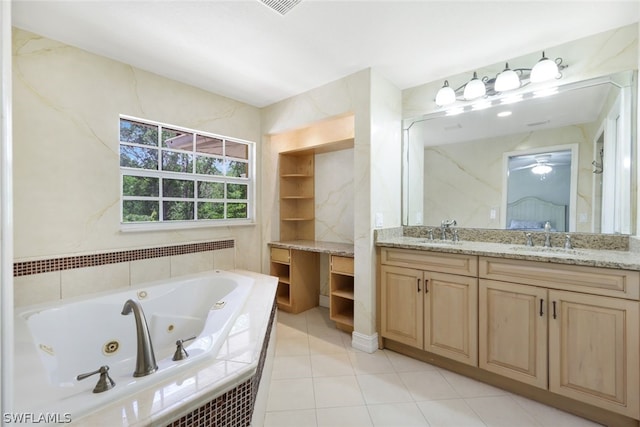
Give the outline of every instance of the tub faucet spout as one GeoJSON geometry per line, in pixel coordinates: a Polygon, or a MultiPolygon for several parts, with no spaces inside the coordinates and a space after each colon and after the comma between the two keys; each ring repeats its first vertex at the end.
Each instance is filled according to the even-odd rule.
{"type": "Polygon", "coordinates": [[[158,368],[156,362],[152,343],[148,327],[142,306],[136,301],[129,299],[124,304],[121,314],[127,315],[133,312],[135,318],[137,337],[137,353],[136,366],[133,377],[142,377],[154,373],[158,368]]]}

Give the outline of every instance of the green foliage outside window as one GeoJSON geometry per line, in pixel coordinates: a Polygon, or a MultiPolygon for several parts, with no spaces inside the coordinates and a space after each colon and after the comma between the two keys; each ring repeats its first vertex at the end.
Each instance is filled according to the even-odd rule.
{"type": "Polygon", "coordinates": [[[122,173],[122,222],[129,223],[205,220],[249,219],[249,172],[250,152],[248,144],[188,131],[178,130],[136,120],[120,119],[120,165],[122,173]],[[225,149],[234,160],[228,159],[225,154],[225,149]]]}

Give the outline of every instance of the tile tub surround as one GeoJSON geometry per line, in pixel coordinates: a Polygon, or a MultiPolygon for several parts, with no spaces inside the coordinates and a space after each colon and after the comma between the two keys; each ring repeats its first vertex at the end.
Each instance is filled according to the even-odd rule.
{"type": "MultiPolygon", "coordinates": [[[[481,241],[465,241],[460,233],[461,241],[456,243],[450,241],[442,242],[436,238],[432,241],[425,240],[427,235],[416,229],[421,227],[405,227],[405,235],[399,236],[398,228],[376,235],[376,246],[381,247],[391,247],[407,249],[427,250],[436,252],[485,256],[576,265],[640,271],[640,258],[637,253],[624,250],[585,249],[574,244],[574,250],[563,250],[561,244],[554,245],[550,250],[545,250],[538,242],[534,248],[527,248],[522,241],[513,242],[508,240],[500,243],[481,241]],[[406,228],[411,228],[410,232],[415,236],[406,235],[406,228]]],[[[604,236],[613,238],[620,237],[628,242],[628,236],[604,236]]],[[[500,230],[495,230],[500,234],[500,230]]]]}
{"type": "Polygon", "coordinates": [[[16,307],[53,301],[92,293],[112,290],[150,281],[160,280],[187,274],[215,269],[228,270],[236,268],[235,256],[236,244],[234,239],[218,240],[105,252],[46,259],[19,260],[14,263],[14,284],[15,294],[14,303],[16,307]]]}
{"type": "Polygon", "coordinates": [[[230,248],[234,248],[235,244],[233,239],[222,240],[148,248],[109,252],[94,254],[73,256],[49,259],[15,262],[14,265],[14,277],[80,268],[89,267],[147,259],[209,251],[230,248]]]}
{"type": "MultiPolygon", "coordinates": [[[[208,425],[195,423],[217,418],[233,422],[238,419],[227,410],[219,408],[225,405],[235,406],[231,398],[240,398],[235,404],[243,403],[245,408],[255,394],[256,381],[255,377],[260,374],[260,362],[263,355],[264,342],[268,339],[277,283],[276,278],[248,271],[234,271],[255,278],[256,284],[217,357],[206,363],[199,363],[191,369],[153,385],[135,395],[118,400],[91,414],[73,421],[72,425],[97,427],[165,425],[175,422],[179,425],[208,425]],[[214,410],[207,415],[201,407],[207,407],[214,410]],[[212,400],[216,407],[212,408],[212,400]]],[[[214,424],[229,427],[238,424],[214,424]]]]}

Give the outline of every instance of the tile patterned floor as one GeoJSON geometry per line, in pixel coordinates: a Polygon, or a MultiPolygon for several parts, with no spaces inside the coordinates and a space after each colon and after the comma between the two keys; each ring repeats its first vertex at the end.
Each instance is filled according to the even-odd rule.
{"type": "Polygon", "coordinates": [[[411,427],[415,426],[446,427],[480,426],[497,427],[594,427],[599,425],[491,386],[387,350],[369,354],[351,348],[351,335],[337,330],[328,317],[328,310],[319,307],[297,315],[279,312],[278,317],[276,351],[264,427],[411,427]]]}

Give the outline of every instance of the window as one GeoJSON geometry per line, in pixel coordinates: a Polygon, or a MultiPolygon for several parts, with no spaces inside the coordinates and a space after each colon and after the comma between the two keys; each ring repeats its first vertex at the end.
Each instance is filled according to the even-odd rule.
{"type": "Polygon", "coordinates": [[[209,224],[251,223],[253,219],[254,143],[177,127],[122,116],[120,122],[121,222],[128,225],[170,223],[209,224]]]}

